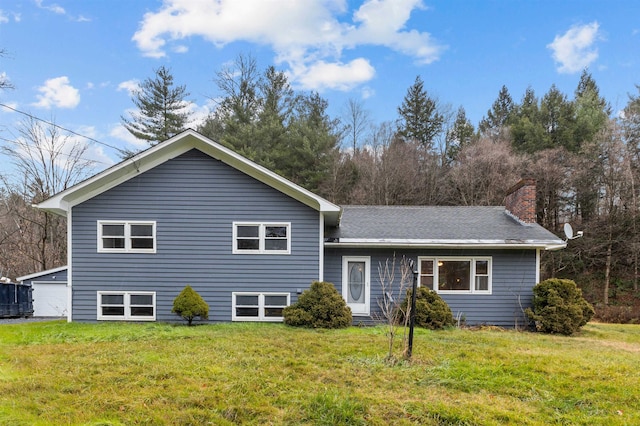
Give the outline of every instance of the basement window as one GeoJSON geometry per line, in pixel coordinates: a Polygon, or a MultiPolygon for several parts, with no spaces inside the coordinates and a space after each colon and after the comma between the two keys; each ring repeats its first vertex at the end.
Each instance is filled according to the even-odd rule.
{"type": "Polygon", "coordinates": [[[156,296],[155,292],[128,292],[106,291],[99,291],[97,294],[97,320],[154,321],[156,309],[156,296]]]}
{"type": "Polygon", "coordinates": [[[290,305],[290,293],[264,293],[242,292],[232,292],[232,321],[252,321],[279,322],[283,321],[283,309],[290,305]]]}

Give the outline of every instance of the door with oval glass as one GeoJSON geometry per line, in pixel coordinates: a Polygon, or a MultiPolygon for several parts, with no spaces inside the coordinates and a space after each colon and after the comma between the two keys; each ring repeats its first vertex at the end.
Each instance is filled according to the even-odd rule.
{"type": "Polygon", "coordinates": [[[343,257],[342,290],[343,296],[348,305],[351,309],[353,315],[369,315],[370,303],[370,257],[343,257]]]}

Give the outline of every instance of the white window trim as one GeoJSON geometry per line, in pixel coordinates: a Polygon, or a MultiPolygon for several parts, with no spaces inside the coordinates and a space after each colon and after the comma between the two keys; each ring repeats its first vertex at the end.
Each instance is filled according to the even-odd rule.
{"type": "Polygon", "coordinates": [[[233,239],[232,243],[233,247],[232,252],[234,254],[291,254],[291,222],[233,222],[233,239]],[[259,250],[250,250],[238,249],[237,244],[237,228],[240,226],[259,226],[259,250]],[[287,227],[287,250],[265,250],[265,241],[266,227],[287,227]]]}
{"type": "MultiPolygon", "coordinates": [[[[285,319],[282,317],[265,317],[265,296],[286,296],[286,306],[290,306],[290,293],[280,292],[232,292],[232,321],[268,322],[281,322],[285,319]],[[258,296],[258,317],[236,316],[236,307],[239,307],[236,303],[236,296],[258,296]]],[[[244,306],[249,307],[255,307],[255,305],[240,305],[240,307],[244,306]]]]}
{"type": "Polygon", "coordinates": [[[97,251],[101,253],[156,253],[157,246],[156,229],[156,221],[128,221],[106,220],[99,220],[97,223],[97,251]],[[152,229],[153,249],[147,249],[131,248],[131,225],[151,225],[152,229]],[[125,245],[124,249],[116,248],[104,248],[103,245],[102,225],[124,225],[124,233],[125,245]]]}
{"type": "MultiPolygon", "coordinates": [[[[471,294],[488,295],[492,294],[492,281],[493,275],[492,271],[493,267],[492,262],[492,257],[480,256],[465,257],[455,256],[441,256],[437,257],[431,256],[422,256],[418,258],[418,268],[420,268],[422,261],[426,261],[430,260],[434,262],[433,287],[437,294],[449,294],[453,295],[458,294],[471,294]],[[438,290],[438,261],[469,261],[471,265],[470,290],[438,290]],[[476,268],[476,261],[488,261],[488,290],[475,290],[476,268]]],[[[422,274],[419,274],[419,279],[418,286],[421,286],[422,274]]]]}
{"type": "Polygon", "coordinates": [[[140,291],[97,291],[97,320],[116,321],[155,321],[157,308],[156,305],[156,292],[140,291]],[[110,315],[102,315],[101,295],[123,295],[124,309],[124,315],[120,316],[110,315]],[[130,300],[132,295],[152,295],[153,316],[131,316],[131,310],[132,306],[130,300]]]}

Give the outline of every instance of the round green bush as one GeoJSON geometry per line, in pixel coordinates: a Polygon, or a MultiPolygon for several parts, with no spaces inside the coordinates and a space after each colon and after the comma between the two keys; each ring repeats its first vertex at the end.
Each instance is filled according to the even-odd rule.
{"type": "Polygon", "coordinates": [[[589,321],[594,316],[594,308],[582,296],[582,292],[573,280],[553,278],[543,281],[534,286],[533,309],[529,308],[525,310],[526,315],[533,321],[537,330],[543,332],[570,335],[577,331],[589,321]]]}
{"type": "Polygon", "coordinates": [[[342,297],[338,292],[332,283],[314,281],[309,289],[304,291],[299,297],[297,302],[287,307],[283,311],[283,315],[285,324],[295,326],[317,328],[344,328],[350,326],[352,322],[352,314],[350,309],[342,297]]]}
{"type": "Polygon", "coordinates": [[[199,317],[202,319],[208,319],[209,306],[204,300],[191,286],[187,285],[174,300],[173,304],[172,313],[175,313],[188,321],[188,325],[191,326],[194,318],[199,317]]]}
{"type": "MultiPolygon", "coordinates": [[[[416,300],[415,325],[419,327],[435,330],[454,325],[455,324],[452,312],[448,305],[436,292],[424,287],[418,287],[416,295],[416,300]]],[[[403,312],[407,312],[407,308],[411,301],[412,290],[408,290],[406,298],[402,301],[401,306],[403,312]]],[[[404,317],[400,319],[404,322],[404,317]]]]}

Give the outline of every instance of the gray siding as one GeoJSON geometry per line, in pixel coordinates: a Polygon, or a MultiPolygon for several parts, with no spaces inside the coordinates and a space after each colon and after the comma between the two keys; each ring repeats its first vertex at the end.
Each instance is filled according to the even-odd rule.
{"type": "Polygon", "coordinates": [[[290,292],[292,304],[297,298],[296,289],[307,288],[319,275],[319,213],[307,206],[199,151],[192,150],[130,180],[73,208],[72,215],[72,276],[73,320],[97,320],[97,291],[156,291],[156,318],[160,321],[180,320],[171,311],[173,300],[188,283],[210,304],[209,318],[213,321],[231,321],[232,291],[255,291],[290,292]],[[98,220],[129,220],[156,221],[156,254],[97,253],[97,224],[98,220]],[[232,225],[233,221],[266,222],[291,222],[291,255],[260,255],[232,254],[232,225]]]}
{"type": "MultiPolygon", "coordinates": [[[[525,322],[523,310],[532,304],[532,288],[536,283],[536,250],[395,250],[396,262],[399,269],[400,259],[404,256],[415,261],[420,256],[492,256],[492,294],[444,294],[440,296],[449,304],[454,316],[461,315],[469,325],[478,324],[488,324],[509,327],[523,326],[525,322]]],[[[354,322],[372,323],[379,309],[377,302],[382,296],[378,272],[379,265],[389,259],[393,259],[394,251],[381,249],[351,249],[329,248],[325,250],[325,281],[333,282],[340,293],[342,289],[342,256],[371,256],[371,317],[362,317],[354,316],[354,322]]],[[[396,275],[399,282],[399,271],[396,275]]]]}

